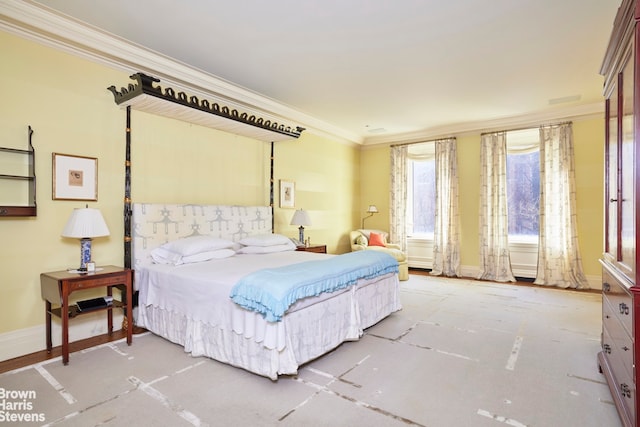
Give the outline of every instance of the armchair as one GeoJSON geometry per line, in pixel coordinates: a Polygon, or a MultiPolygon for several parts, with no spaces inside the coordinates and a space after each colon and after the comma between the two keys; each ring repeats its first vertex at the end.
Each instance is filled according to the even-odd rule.
{"type": "Polygon", "coordinates": [[[399,262],[399,280],[409,280],[408,267],[408,256],[401,250],[399,245],[387,242],[388,237],[388,233],[380,230],[364,229],[359,229],[350,232],[350,238],[351,250],[352,252],[360,250],[373,250],[385,252],[393,256],[399,262]],[[382,246],[369,244],[372,232],[382,236],[382,246]]]}

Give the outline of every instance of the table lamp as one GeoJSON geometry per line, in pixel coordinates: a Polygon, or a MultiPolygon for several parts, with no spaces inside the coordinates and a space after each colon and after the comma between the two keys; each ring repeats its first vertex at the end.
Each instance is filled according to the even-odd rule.
{"type": "Polygon", "coordinates": [[[74,209],[65,226],[62,232],[62,237],[75,238],[81,239],[81,256],[80,271],[86,271],[87,265],[91,260],[91,239],[97,237],[109,236],[109,231],[103,217],[98,209],[84,207],[86,208],[78,208],[74,209]]]}
{"type": "Polygon", "coordinates": [[[304,244],[304,226],[308,226],[312,225],[309,216],[307,212],[301,209],[296,210],[292,218],[290,225],[299,225],[299,236],[300,244],[304,244]]]}

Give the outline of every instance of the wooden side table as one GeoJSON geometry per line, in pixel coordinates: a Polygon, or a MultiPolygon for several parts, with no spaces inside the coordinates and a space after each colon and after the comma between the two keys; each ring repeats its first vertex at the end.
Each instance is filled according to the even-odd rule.
{"type": "Polygon", "coordinates": [[[300,246],[295,249],[298,251],[302,251],[320,253],[327,253],[326,245],[312,245],[308,246],[300,246]]]}
{"type": "Polygon", "coordinates": [[[48,353],[52,351],[51,326],[52,315],[60,317],[62,325],[62,360],[64,365],[68,365],[69,357],[69,336],[68,331],[69,319],[84,314],[107,309],[108,332],[111,336],[113,329],[113,316],[112,309],[117,308],[124,308],[127,328],[127,344],[131,346],[133,327],[132,307],[133,283],[133,270],[114,266],[102,266],[99,271],[80,274],[64,271],[44,273],[40,275],[42,297],[45,301],[46,323],[46,344],[48,353]],[[106,296],[112,297],[112,288],[116,287],[124,291],[126,302],[116,300],[110,305],[87,311],[80,311],[76,305],[69,306],[69,296],[76,291],[97,288],[106,286],[106,296]],[[52,309],[52,304],[59,307],[52,309]]]}

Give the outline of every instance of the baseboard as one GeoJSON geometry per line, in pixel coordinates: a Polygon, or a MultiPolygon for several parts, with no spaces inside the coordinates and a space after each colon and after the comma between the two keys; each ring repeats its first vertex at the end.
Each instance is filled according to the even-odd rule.
{"type": "MultiPolygon", "coordinates": [[[[479,276],[480,272],[480,268],[478,266],[463,265],[461,268],[461,273],[462,277],[475,278],[479,276]]],[[[600,275],[587,275],[586,278],[590,289],[597,290],[602,290],[602,279],[600,275]]],[[[418,268],[422,267],[414,266],[418,268]]]]}
{"type": "Polygon", "coordinates": [[[463,277],[476,278],[478,277],[480,273],[480,269],[476,266],[462,265],[460,270],[463,277]]]}
{"type": "Polygon", "coordinates": [[[587,275],[586,278],[589,284],[591,290],[592,289],[602,290],[602,276],[600,275],[587,275]]]}
{"type": "MultiPolygon", "coordinates": [[[[26,355],[46,349],[46,326],[43,324],[32,327],[21,329],[0,334],[0,361],[2,361],[26,355]]],[[[69,333],[69,341],[71,342],[100,335],[107,333],[107,324],[105,311],[98,312],[84,315],[70,320],[69,333]]],[[[52,343],[54,347],[61,345],[61,328],[60,319],[56,318],[52,321],[52,343]]],[[[114,330],[120,329],[122,323],[123,315],[116,310],[113,315],[113,320],[114,330]]]]}
{"type": "Polygon", "coordinates": [[[46,348],[45,337],[45,326],[42,325],[33,327],[12,331],[6,333],[0,334],[0,360],[3,361],[42,350],[46,348]]]}

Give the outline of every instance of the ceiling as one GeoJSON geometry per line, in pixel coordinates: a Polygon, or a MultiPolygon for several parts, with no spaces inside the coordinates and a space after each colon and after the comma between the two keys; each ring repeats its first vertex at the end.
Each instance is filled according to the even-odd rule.
{"type": "Polygon", "coordinates": [[[374,139],[401,139],[405,135],[460,129],[496,121],[543,114],[589,105],[601,107],[603,79],[599,71],[620,0],[405,0],[401,2],[389,0],[240,0],[234,1],[188,0],[39,0],[35,1],[132,42],[172,58],[335,127],[361,144],[374,139]]]}

